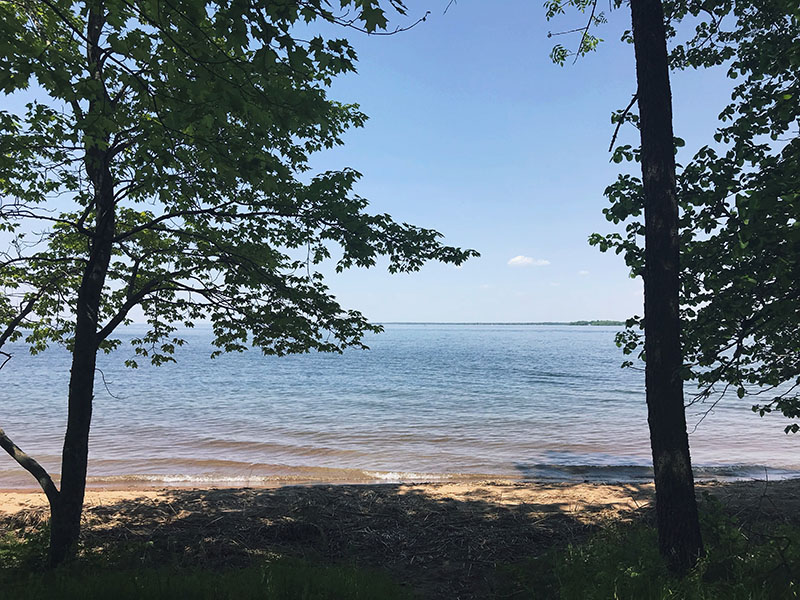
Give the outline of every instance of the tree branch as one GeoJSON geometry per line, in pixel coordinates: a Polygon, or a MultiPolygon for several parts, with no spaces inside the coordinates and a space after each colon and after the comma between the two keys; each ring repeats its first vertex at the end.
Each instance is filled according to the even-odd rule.
{"type": "Polygon", "coordinates": [[[125,303],[116,314],[97,334],[97,343],[101,342],[107,338],[122,322],[125,318],[130,310],[142,301],[150,292],[154,291],[157,285],[161,283],[161,279],[154,279],[149,282],[138,292],[129,296],[125,303]]]}
{"type": "Polygon", "coordinates": [[[52,506],[59,499],[59,492],[54,483],[51,477],[43,467],[34,459],[21,450],[5,433],[0,427],[0,446],[21,466],[37,479],[52,506]]]}
{"type": "MultiPolygon", "coordinates": [[[[0,349],[4,345],[27,315],[34,309],[36,303],[46,291],[46,286],[45,286],[32,296],[24,306],[20,308],[19,312],[9,323],[4,331],[0,335],[0,349]]],[[[7,353],[2,353],[6,355],[10,357],[7,353]]],[[[9,360],[7,359],[3,364],[9,360]]]]}
{"type": "Polygon", "coordinates": [[[610,144],[608,152],[613,152],[613,147],[615,143],[620,129],[622,125],[625,121],[625,118],[630,110],[638,99],[638,91],[633,95],[629,105],[625,109],[620,115],[613,135],[610,144]]]}
{"type": "MultiPolygon", "coordinates": [[[[166,213],[148,222],[132,228],[117,235],[113,241],[116,243],[124,240],[136,234],[151,228],[167,220],[191,216],[198,216],[206,214],[214,214],[228,207],[235,205],[237,201],[231,200],[220,205],[206,208],[200,208],[193,210],[185,210],[166,213]]],[[[225,213],[220,213],[221,216],[231,216],[225,213]]],[[[250,213],[244,213],[245,216],[250,216],[250,213]]],[[[232,213],[237,215],[239,213],[232,213]]]]}
{"type": "Polygon", "coordinates": [[[592,9],[587,24],[583,29],[580,42],[577,50],[575,54],[575,59],[572,64],[575,64],[581,55],[581,50],[583,49],[585,41],[586,40],[591,26],[594,20],[597,6],[597,0],[594,0],[592,4],[592,9]]]}

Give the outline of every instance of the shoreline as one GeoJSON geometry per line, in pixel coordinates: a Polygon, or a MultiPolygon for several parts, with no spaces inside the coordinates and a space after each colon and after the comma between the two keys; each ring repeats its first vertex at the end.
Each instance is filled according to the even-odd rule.
{"type": "MultiPolygon", "coordinates": [[[[652,467],[636,464],[606,465],[535,464],[521,468],[516,472],[426,472],[422,470],[394,471],[347,467],[343,468],[277,465],[273,468],[284,471],[263,474],[226,472],[173,473],[135,473],[115,475],[95,475],[87,477],[86,490],[145,491],[168,489],[270,489],[291,486],[330,485],[408,485],[431,484],[478,484],[488,482],[501,482],[505,484],[573,485],[578,484],[643,485],[653,482],[652,467]]],[[[773,482],[800,479],[800,469],[793,467],[768,467],[764,465],[716,464],[694,466],[694,479],[696,483],[773,482]]],[[[41,489],[31,476],[20,469],[12,478],[0,476],[0,493],[38,493],[41,489]]],[[[59,485],[59,475],[53,475],[54,482],[59,485]]]]}
{"type": "MultiPolygon", "coordinates": [[[[158,501],[174,495],[189,494],[235,493],[256,494],[263,492],[322,490],[332,494],[350,489],[380,491],[394,490],[400,493],[419,493],[439,498],[462,499],[477,496],[498,505],[531,503],[543,506],[558,500],[555,504],[573,506],[572,512],[579,513],[590,505],[592,512],[609,511],[616,513],[641,510],[652,502],[654,493],[653,481],[541,481],[535,482],[509,478],[478,478],[474,479],[394,482],[390,481],[320,481],[312,480],[268,483],[261,485],[200,485],[189,483],[182,485],[149,484],[133,485],[129,483],[87,485],[84,505],[86,509],[111,503],[143,500],[158,501]]],[[[781,479],[713,480],[695,481],[697,494],[726,492],[748,498],[760,490],[778,491],[782,495],[790,493],[797,497],[800,512],[800,478],[781,479]]],[[[12,516],[22,511],[48,509],[47,499],[41,489],[18,487],[0,488],[0,518],[12,516]]]]}

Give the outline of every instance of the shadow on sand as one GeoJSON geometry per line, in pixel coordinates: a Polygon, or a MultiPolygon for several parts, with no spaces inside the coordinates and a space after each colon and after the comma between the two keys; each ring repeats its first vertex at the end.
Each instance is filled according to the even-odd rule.
{"type": "MultiPolygon", "coordinates": [[[[542,484],[503,482],[484,482],[474,485],[439,483],[428,484],[320,485],[261,489],[163,490],[157,498],[140,498],[86,508],[83,540],[88,548],[139,548],[136,558],[145,564],[174,564],[207,568],[245,566],[272,556],[299,556],[314,561],[343,563],[386,570],[394,579],[414,589],[420,598],[493,598],[497,564],[512,563],[582,539],[610,519],[647,518],[652,496],[651,484],[542,484]]],[[[763,503],[764,482],[702,486],[719,496],[755,506],[761,496],[759,511],[763,503]]],[[[781,500],[774,505],[784,511],[786,498],[797,500],[800,480],[775,483],[772,488],[781,500]]],[[[14,527],[15,516],[0,522],[0,528],[14,527]]]]}
{"type": "MultiPolygon", "coordinates": [[[[413,588],[422,598],[491,598],[497,564],[511,563],[543,552],[552,547],[583,539],[601,522],[611,516],[607,503],[576,502],[571,486],[542,486],[550,492],[545,496],[516,494],[530,490],[531,485],[514,484],[474,486],[454,495],[448,484],[420,486],[384,484],[380,485],[330,485],[298,486],[273,489],[166,490],[162,498],[149,501],[126,501],[111,505],[90,507],[86,512],[85,542],[91,547],[114,545],[120,542],[146,542],[150,560],[212,567],[246,565],[261,557],[280,555],[384,569],[398,581],[413,588]]],[[[630,485],[627,493],[643,499],[650,494],[640,486],[630,485]]]]}

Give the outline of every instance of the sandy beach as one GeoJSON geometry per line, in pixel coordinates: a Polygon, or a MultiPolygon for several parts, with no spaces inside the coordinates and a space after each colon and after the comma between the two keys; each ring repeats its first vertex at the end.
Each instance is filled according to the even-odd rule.
{"type": "MultiPolygon", "coordinates": [[[[85,507],[90,514],[97,509],[122,503],[134,503],[158,505],[189,494],[207,494],[218,498],[227,495],[273,495],[287,499],[292,496],[316,496],[324,489],[326,494],[335,495],[338,491],[360,490],[364,493],[379,493],[390,490],[399,496],[416,496],[428,498],[432,501],[481,502],[497,507],[531,506],[550,512],[573,514],[579,518],[595,519],[600,514],[613,515],[644,507],[651,501],[652,484],[543,484],[521,483],[509,480],[493,481],[391,484],[369,484],[300,485],[260,488],[184,488],[86,489],[85,507]]],[[[29,490],[7,490],[0,492],[0,514],[10,515],[23,510],[37,512],[48,507],[44,494],[29,490]]]]}
{"type": "MultiPolygon", "coordinates": [[[[84,518],[84,541],[93,548],[121,542],[142,542],[147,551],[194,565],[214,567],[250,564],[254,558],[287,555],[384,569],[430,598],[480,598],[490,592],[490,573],[497,564],[507,564],[583,538],[598,528],[621,519],[647,519],[651,515],[653,484],[609,483],[527,483],[511,481],[477,481],[450,483],[284,486],[279,488],[88,490],[84,518]]],[[[700,498],[707,493],[719,499],[729,512],[742,520],[797,519],[800,514],[800,479],[771,482],[755,481],[698,484],[700,498]]],[[[48,517],[44,494],[26,491],[0,492],[0,534],[33,526],[48,517]]]]}

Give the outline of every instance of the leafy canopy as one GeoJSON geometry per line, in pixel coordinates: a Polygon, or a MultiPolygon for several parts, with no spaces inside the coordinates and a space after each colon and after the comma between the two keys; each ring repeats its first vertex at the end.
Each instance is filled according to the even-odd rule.
{"type": "MultiPolygon", "coordinates": [[[[731,388],[740,397],[757,396],[753,410],[762,414],[776,410],[793,419],[800,417],[800,223],[800,48],[800,8],[792,0],[718,0],[707,2],[667,2],[671,23],[692,17],[698,20],[693,38],[675,47],[671,54],[673,68],[725,66],[729,77],[738,81],[729,103],[719,116],[721,123],[712,144],[702,147],[678,175],[680,212],[683,344],[686,364],[683,376],[698,383],[697,401],[712,397],[717,401],[731,388]]],[[[635,277],[643,272],[641,179],[623,174],[605,192],[612,205],[603,212],[611,223],[627,223],[624,234],[593,235],[589,241],[604,251],[611,250],[623,254],[635,277]]],[[[628,355],[641,350],[641,318],[634,317],[617,340],[628,355]]],[[[638,160],[638,149],[618,145],[612,160],[638,160]]],[[[615,117],[637,124],[636,116],[619,112],[615,117]]],[[[800,426],[792,422],[785,430],[797,432],[800,426]]]]}
{"type": "MultiPolygon", "coordinates": [[[[346,39],[329,39],[313,32],[322,23],[374,32],[387,27],[387,16],[376,0],[233,1],[195,0],[0,0],[0,91],[31,99],[24,112],[0,111],[0,322],[0,343],[22,337],[37,352],[51,343],[71,345],[76,298],[91,246],[99,239],[97,189],[110,183],[113,195],[112,253],[98,319],[98,346],[106,350],[116,347],[115,327],[130,322],[130,311],[138,305],[148,321],[148,332],[134,342],[138,356],[156,363],[166,361],[183,341],[175,332],[179,323],[191,328],[201,318],[211,319],[217,351],[241,350],[251,343],[268,353],[340,350],[349,345],[360,346],[364,332],[379,330],[356,311],[343,309],[331,295],[316,265],[333,260],[337,269],[373,266],[379,256],[387,255],[391,272],[417,270],[427,259],[459,264],[476,252],[442,245],[437,232],[394,221],[389,215],[367,213],[367,201],[351,192],[360,174],[352,169],[309,174],[309,155],[342,143],[342,132],[366,122],[357,105],[332,101],[325,90],[335,76],[355,70],[356,53],[346,39]],[[90,179],[88,167],[108,169],[103,182],[90,179]]],[[[390,0],[395,11],[406,12],[402,2],[390,0]]]]}

